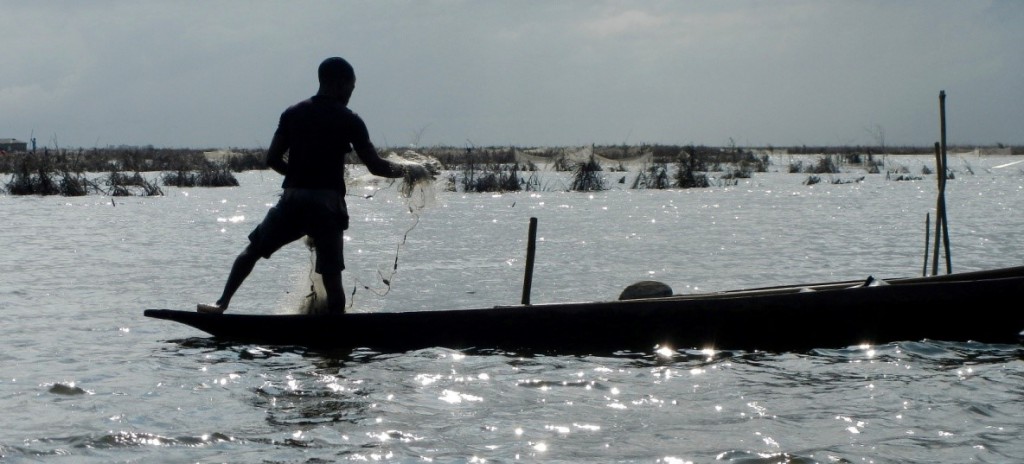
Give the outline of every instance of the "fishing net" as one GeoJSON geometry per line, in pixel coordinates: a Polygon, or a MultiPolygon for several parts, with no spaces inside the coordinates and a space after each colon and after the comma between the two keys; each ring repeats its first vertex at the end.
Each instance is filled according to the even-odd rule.
{"type": "Polygon", "coordinates": [[[546,168],[563,163],[570,165],[575,165],[588,162],[593,159],[603,166],[645,166],[653,163],[653,152],[649,151],[617,153],[615,158],[606,157],[596,153],[592,145],[583,147],[551,149],[551,148],[527,150],[515,150],[514,154],[516,163],[525,164],[529,163],[546,168]]]}
{"type": "Polygon", "coordinates": [[[406,205],[410,208],[410,212],[417,212],[433,204],[435,197],[434,184],[435,176],[440,174],[442,167],[440,161],[433,157],[409,150],[400,155],[391,152],[387,158],[394,163],[407,167],[405,174],[399,183],[398,190],[406,205]]]}
{"type": "MultiPolygon", "coordinates": [[[[441,173],[442,163],[433,157],[408,150],[400,154],[389,153],[386,159],[393,163],[403,167],[404,176],[396,179],[385,179],[368,174],[346,180],[348,190],[370,192],[361,195],[351,193],[347,195],[365,200],[371,199],[379,193],[394,190],[414,220],[404,232],[395,249],[394,259],[390,263],[377,266],[377,282],[371,285],[355,279],[351,293],[347,299],[347,308],[352,308],[357,290],[361,288],[382,297],[388,293],[394,278],[398,271],[399,257],[409,235],[418,225],[420,212],[435,203],[436,193],[434,184],[435,176],[441,173]]],[[[321,275],[315,272],[315,242],[308,236],[302,240],[310,251],[309,272],[309,292],[300,302],[299,313],[314,314],[327,312],[327,300],[321,275]]]]}

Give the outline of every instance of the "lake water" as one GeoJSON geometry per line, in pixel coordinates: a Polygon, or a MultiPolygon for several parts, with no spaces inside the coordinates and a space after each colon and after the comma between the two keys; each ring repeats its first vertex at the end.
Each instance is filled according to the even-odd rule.
{"type": "MultiPolygon", "coordinates": [[[[898,463],[1024,462],[1024,350],[1021,346],[914,340],[885,345],[780,353],[687,350],[593,356],[561,356],[435,348],[403,353],[354,352],[326,353],[252,345],[217,344],[190,327],[142,317],[145,308],[187,309],[216,298],[236,253],[279,193],[280,176],[268,171],[239,173],[239,188],[165,188],[163,197],[0,197],[0,347],[0,462],[264,462],[271,463],[378,462],[898,463]]],[[[787,157],[776,157],[768,171],[730,186],[685,190],[629,190],[633,173],[605,173],[610,190],[590,193],[563,192],[567,179],[543,172],[543,191],[494,195],[445,192],[441,179],[430,204],[413,214],[394,186],[353,187],[349,201],[353,225],[347,233],[345,287],[357,289],[350,312],[489,307],[520,302],[529,218],[538,217],[538,246],[531,300],[536,303],[615,299],[624,287],[638,280],[659,280],[684,293],[833,280],[918,276],[923,272],[926,214],[934,221],[937,189],[934,176],[920,173],[931,157],[887,157],[889,167],[904,165],[919,181],[893,181],[851,165],[815,185],[802,185],[808,174],[786,174],[787,157]]],[[[1024,164],[1012,157],[951,156],[955,178],[946,187],[953,272],[1024,265],[1024,164]]],[[[258,264],[232,303],[232,312],[293,313],[309,288],[310,252],[297,242],[258,264]]],[[[979,295],[978,305],[1004,299],[1007,311],[1019,311],[1019,295],[979,295]]],[[[947,308],[944,317],[969,317],[971,308],[947,308]]]]}

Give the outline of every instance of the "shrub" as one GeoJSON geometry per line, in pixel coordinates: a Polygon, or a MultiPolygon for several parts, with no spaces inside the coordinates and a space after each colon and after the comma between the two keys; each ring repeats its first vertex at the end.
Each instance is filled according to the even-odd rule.
{"type": "Polygon", "coordinates": [[[677,188],[706,188],[710,186],[706,173],[706,165],[702,158],[695,147],[691,146],[680,152],[677,164],[677,171],[675,176],[677,188]]]}
{"type": "Polygon", "coordinates": [[[664,163],[656,163],[643,171],[642,170],[634,180],[632,187],[634,189],[644,189],[648,188],[661,189],[666,189],[671,187],[671,180],[668,171],[668,166],[664,163]]]}
{"type": "Polygon", "coordinates": [[[13,195],[55,195],[60,193],[59,184],[53,180],[54,175],[50,158],[47,153],[40,157],[29,153],[23,156],[18,160],[13,175],[6,185],[7,191],[13,195]]]}
{"type": "Polygon", "coordinates": [[[573,179],[570,190],[575,191],[597,191],[605,189],[603,179],[599,173],[603,170],[600,164],[592,154],[587,162],[577,162],[574,172],[573,179]]]}
{"type": "Polygon", "coordinates": [[[220,164],[206,163],[200,171],[196,172],[181,169],[163,174],[162,181],[165,186],[184,187],[215,187],[238,186],[239,184],[236,177],[232,173],[228,163],[220,164]]]}
{"type": "MultiPolygon", "coordinates": [[[[478,193],[493,192],[518,191],[522,190],[522,184],[518,172],[518,164],[513,164],[509,166],[504,166],[500,164],[491,164],[478,173],[475,163],[469,163],[464,166],[462,176],[463,192],[474,192],[478,193]]],[[[455,183],[453,176],[449,180],[449,189],[455,183]]]]}
{"type": "Polygon", "coordinates": [[[839,173],[839,169],[834,156],[830,155],[824,155],[810,168],[810,172],[816,174],[832,174],[839,173]]]}
{"type": "Polygon", "coordinates": [[[83,196],[88,194],[90,188],[97,190],[98,188],[96,185],[79,174],[72,174],[68,172],[64,172],[59,183],[59,189],[62,196],[83,196]]]}

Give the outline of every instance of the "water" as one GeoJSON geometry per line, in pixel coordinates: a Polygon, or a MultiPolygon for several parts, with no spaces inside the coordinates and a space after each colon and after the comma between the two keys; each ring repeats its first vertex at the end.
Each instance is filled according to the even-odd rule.
{"type": "MultiPolygon", "coordinates": [[[[188,309],[217,297],[233,258],[279,192],[280,177],[267,171],[239,174],[241,188],[165,189],[166,197],[0,197],[0,269],[0,412],[0,462],[660,462],[852,462],[1024,462],[1024,352],[1019,345],[926,341],[784,353],[685,350],[593,356],[559,356],[436,348],[403,353],[353,352],[329,353],[251,345],[217,344],[187,326],[141,317],[144,308],[188,309]]],[[[531,299],[536,303],[612,299],[629,283],[647,279],[666,282],[681,293],[830,280],[913,276],[922,274],[926,213],[934,217],[936,189],[933,175],[914,182],[887,181],[882,173],[856,183],[801,185],[807,174],[785,174],[786,159],[777,159],[770,170],[733,186],[681,191],[630,191],[617,182],[623,173],[606,173],[612,190],[592,193],[532,192],[499,195],[438,192],[434,202],[416,216],[386,183],[370,200],[357,196],[370,190],[353,189],[345,285],[356,290],[352,312],[486,307],[519,303],[529,217],[538,217],[540,238],[531,299]],[[390,275],[397,251],[399,265],[388,289],[377,274],[390,275]]],[[[1018,238],[1024,224],[1024,174],[1018,165],[995,169],[1015,158],[952,157],[956,177],[947,188],[953,270],[959,272],[1021,265],[1024,257],[1018,238]]],[[[232,312],[292,313],[309,287],[309,251],[297,243],[260,262],[233,302],[232,312]]],[[[889,157],[889,164],[906,164],[916,176],[929,157],[889,157]]],[[[850,167],[834,178],[851,181],[863,175],[850,167]]],[[[565,181],[547,173],[551,190],[565,181]]]]}

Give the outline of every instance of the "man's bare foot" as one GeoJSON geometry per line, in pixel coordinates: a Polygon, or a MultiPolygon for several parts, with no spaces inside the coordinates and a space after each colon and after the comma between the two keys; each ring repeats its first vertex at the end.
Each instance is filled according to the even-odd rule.
{"type": "Polygon", "coordinates": [[[218,304],[203,304],[201,303],[197,305],[197,312],[201,313],[214,314],[221,314],[228,308],[219,306],[218,304]]]}

